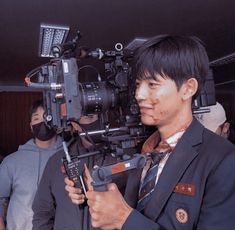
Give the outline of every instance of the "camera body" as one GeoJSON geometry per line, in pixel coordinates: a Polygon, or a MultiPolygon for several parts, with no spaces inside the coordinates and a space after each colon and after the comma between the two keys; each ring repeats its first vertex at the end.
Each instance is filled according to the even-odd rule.
{"type": "MultiPolygon", "coordinates": [[[[60,128],[66,127],[66,124],[71,121],[78,122],[80,117],[83,115],[102,113],[115,109],[122,110],[121,114],[129,108],[134,108],[135,106],[133,96],[133,91],[131,91],[131,86],[133,82],[131,78],[131,69],[128,63],[121,59],[125,57],[122,52],[109,51],[104,54],[107,59],[105,59],[105,72],[108,78],[104,81],[102,81],[79,83],[80,76],[76,58],[72,57],[66,58],[64,57],[52,59],[49,64],[43,66],[38,73],[37,83],[31,83],[30,86],[35,87],[42,88],[46,110],[45,120],[52,126],[60,128]]],[[[134,115],[137,115],[138,111],[133,111],[134,115]]],[[[90,55],[95,55],[93,51],[90,55]]],[[[125,114],[129,115],[130,111],[125,114]]]]}

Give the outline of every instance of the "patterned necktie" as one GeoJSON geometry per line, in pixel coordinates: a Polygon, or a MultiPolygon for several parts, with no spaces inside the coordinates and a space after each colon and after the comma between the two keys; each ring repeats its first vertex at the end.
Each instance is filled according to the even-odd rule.
{"type": "Polygon", "coordinates": [[[156,151],[151,153],[147,155],[147,164],[149,168],[147,171],[142,183],[141,182],[139,193],[139,197],[138,201],[137,208],[138,211],[142,211],[145,207],[151,196],[151,194],[154,190],[156,179],[158,168],[158,166],[160,162],[171,150],[168,145],[168,148],[163,152],[158,152],[156,151]]]}

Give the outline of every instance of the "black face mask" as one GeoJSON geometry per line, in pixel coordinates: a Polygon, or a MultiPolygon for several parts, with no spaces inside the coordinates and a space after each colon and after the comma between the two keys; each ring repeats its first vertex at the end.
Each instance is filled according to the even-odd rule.
{"type": "Polygon", "coordinates": [[[40,122],[40,123],[33,125],[32,126],[33,133],[36,138],[42,141],[47,141],[49,140],[56,135],[56,133],[54,129],[46,125],[45,122],[40,122]]]}

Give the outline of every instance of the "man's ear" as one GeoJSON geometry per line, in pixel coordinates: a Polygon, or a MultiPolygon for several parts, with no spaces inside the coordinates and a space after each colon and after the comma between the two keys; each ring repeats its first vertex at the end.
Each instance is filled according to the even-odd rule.
{"type": "Polygon", "coordinates": [[[183,83],[182,87],[183,93],[182,99],[185,100],[186,100],[193,97],[193,95],[195,95],[197,91],[198,87],[198,80],[197,82],[196,78],[191,78],[189,79],[183,83]]]}
{"type": "Polygon", "coordinates": [[[230,123],[229,122],[225,122],[223,125],[221,132],[221,136],[226,137],[224,138],[228,138],[228,137],[230,133],[230,123]]]}

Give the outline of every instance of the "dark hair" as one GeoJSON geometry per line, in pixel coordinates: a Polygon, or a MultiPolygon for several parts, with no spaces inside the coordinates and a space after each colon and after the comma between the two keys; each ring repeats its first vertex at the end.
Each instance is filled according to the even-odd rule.
{"type": "Polygon", "coordinates": [[[43,100],[37,100],[33,102],[30,109],[30,118],[32,118],[32,115],[36,112],[39,107],[41,107],[45,109],[44,107],[43,100]]]}
{"type": "Polygon", "coordinates": [[[160,75],[164,78],[169,78],[175,81],[178,90],[184,81],[193,77],[197,79],[199,86],[198,92],[200,90],[201,84],[204,84],[205,78],[209,73],[209,62],[207,54],[205,49],[202,43],[199,39],[195,37],[177,36],[163,35],[159,35],[149,39],[138,49],[135,60],[136,62],[136,67],[137,79],[144,79],[148,77],[156,80],[156,74],[160,75]],[[151,75],[146,77],[146,72],[151,75]]]}

